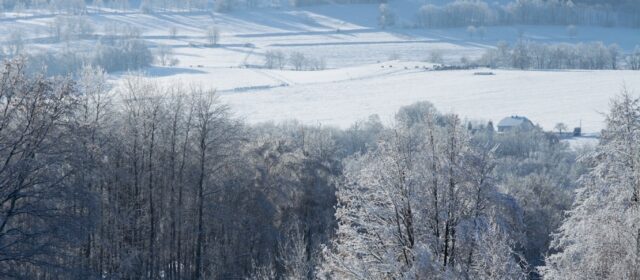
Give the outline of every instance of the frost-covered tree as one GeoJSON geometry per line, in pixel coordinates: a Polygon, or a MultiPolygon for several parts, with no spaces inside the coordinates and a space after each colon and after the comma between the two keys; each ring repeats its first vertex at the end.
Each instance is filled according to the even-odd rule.
{"type": "Polygon", "coordinates": [[[321,275],[345,279],[374,279],[401,278],[405,272],[413,267],[416,232],[414,221],[415,202],[411,196],[417,196],[416,190],[411,181],[415,175],[408,169],[409,159],[404,160],[397,149],[403,149],[390,143],[378,148],[378,152],[350,163],[346,172],[346,183],[338,190],[339,206],[335,214],[338,221],[338,229],[332,252],[326,252],[326,263],[321,275]]]}
{"type": "Polygon", "coordinates": [[[551,253],[546,259],[546,263],[540,270],[545,279],[640,279],[640,144],[640,100],[626,92],[612,101],[610,111],[606,118],[606,128],[603,132],[601,143],[587,159],[592,168],[580,181],[580,187],[577,191],[575,203],[553,240],[551,253]]]}
{"type": "Polygon", "coordinates": [[[514,249],[515,243],[509,238],[508,233],[501,229],[495,221],[490,221],[486,226],[486,230],[482,232],[478,232],[474,238],[476,238],[478,245],[477,253],[471,256],[470,259],[472,262],[470,268],[472,277],[469,279],[502,279],[506,280],[519,279],[528,279],[527,275],[523,272],[522,267],[524,264],[518,263],[522,258],[514,249]]]}
{"type": "MultiPolygon", "coordinates": [[[[338,204],[336,211],[338,227],[334,241],[324,251],[325,262],[317,276],[344,279],[419,279],[445,277],[460,278],[464,277],[477,278],[486,277],[504,279],[523,278],[524,273],[511,246],[509,234],[501,230],[492,230],[489,222],[493,219],[504,220],[499,195],[492,180],[493,161],[491,148],[477,149],[470,142],[470,138],[456,115],[438,115],[430,104],[420,103],[401,110],[397,115],[398,125],[384,135],[372,151],[353,158],[346,165],[344,181],[337,190],[338,204]],[[496,260],[484,255],[483,248],[491,249],[493,258],[496,253],[504,259],[496,260]],[[504,260],[511,260],[498,267],[493,265],[504,260]]],[[[507,227],[503,221],[499,227],[507,227]]]]}

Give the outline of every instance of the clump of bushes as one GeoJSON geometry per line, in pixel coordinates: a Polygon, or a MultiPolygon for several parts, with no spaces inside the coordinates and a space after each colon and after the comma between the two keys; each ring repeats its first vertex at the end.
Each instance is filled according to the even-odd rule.
{"type": "Polygon", "coordinates": [[[285,54],[283,51],[277,50],[270,50],[265,53],[264,60],[264,67],[271,69],[284,69],[288,66],[290,66],[292,70],[301,71],[309,71],[322,70],[326,69],[326,60],[323,58],[310,57],[301,52],[293,52],[289,54],[285,54]]]}

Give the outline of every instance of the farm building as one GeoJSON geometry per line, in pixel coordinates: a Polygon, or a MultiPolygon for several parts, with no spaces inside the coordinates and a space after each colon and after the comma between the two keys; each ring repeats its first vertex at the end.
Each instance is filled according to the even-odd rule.
{"type": "Polygon", "coordinates": [[[526,130],[531,129],[535,126],[534,125],[529,119],[523,116],[511,116],[503,119],[499,122],[497,126],[499,132],[503,132],[510,131],[516,129],[524,129],[526,130]]]}

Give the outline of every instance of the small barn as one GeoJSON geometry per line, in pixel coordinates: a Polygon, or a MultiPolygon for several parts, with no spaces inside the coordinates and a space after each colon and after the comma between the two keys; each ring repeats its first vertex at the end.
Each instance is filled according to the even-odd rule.
{"type": "Polygon", "coordinates": [[[531,129],[535,126],[534,125],[529,119],[523,116],[516,116],[518,115],[514,116],[507,117],[503,119],[498,123],[497,127],[499,132],[504,132],[511,131],[516,129],[520,129],[527,130],[531,129]]]}

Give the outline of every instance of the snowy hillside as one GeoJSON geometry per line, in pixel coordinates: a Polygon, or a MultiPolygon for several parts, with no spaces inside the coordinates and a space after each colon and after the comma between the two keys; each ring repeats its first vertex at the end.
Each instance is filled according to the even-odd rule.
{"type": "Polygon", "coordinates": [[[596,132],[603,128],[602,112],[607,106],[609,98],[618,95],[625,84],[628,89],[640,89],[640,73],[636,71],[585,71],[460,70],[456,71],[428,71],[423,68],[433,66],[429,63],[398,60],[352,67],[314,71],[297,71],[262,69],[228,68],[189,68],[182,72],[174,68],[160,67],[149,69],[150,79],[166,85],[182,82],[216,89],[224,102],[230,104],[237,115],[252,123],[298,119],[304,123],[331,125],[346,128],[356,121],[366,119],[369,115],[378,114],[384,122],[389,122],[399,107],[419,101],[430,101],[444,112],[455,112],[466,118],[497,122],[504,117],[512,115],[525,115],[546,129],[551,130],[556,123],[563,122],[572,127],[582,123],[585,132],[596,132]],[[496,75],[486,76],[473,75],[478,71],[492,71],[496,75]]]}
{"type": "MultiPolygon", "coordinates": [[[[628,88],[640,88],[640,74],[636,71],[570,71],[560,72],[538,71],[495,71],[495,76],[475,76],[473,71],[455,71],[427,72],[410,68],[418,63],[405,63],[391,62],[396,67],[408,66],[409,70],[402,70],[382,76],[371,75],[362,78],[356,74],[348,80],[342,80],[345,76],[336,76],[336,82],[309,83],[294,84],[288,87],[278,87],[259,91],[235,92],[223,92],[222,99],[250,122],[260,122],[275,120],[297,119],[310,124],[325,124],[345,127],[372,114],[377,114],[388,124],[399,107],[422,101],[430,101],[443,112],[457,113],[466,118],[497,122],[504,117],[514,115],[524,115],[548,130],[552,130],[556,123],[563,122],[572,127],[582,124],[584,132],[596,132],[603,128],[602,112],[607,106],[609,99],[618,94],[625,83],[628,88]]],[[[312,80],[313,75],[309,75],[308,80],[312,80]]]]}
{"type": "MultiPolygon", "coordinates": [[[[430,60],[436,52],[445,63],[457,63],[462,59],[476,59],[500,41],[514,42],[520,38],[531,41],[549,43],[569,43],[601,41],[607,44],[618,44],[624,53],[631,52],[640,41],[640,32],[629,28],[577,27],[573,34],[568,34],[565,26],[488,26],[482,35],[470,34],[466,28],[421,29],[407,28],[413,20],[418,3],[401,1],[390,4],[399,19],[395,27],[383,29],[378,27],[378,5],[325,5],[293,9],[266,9],[225,13],[191,12],[168,12],[145,14],[136,12],[120,13],[95,10],[82,18],[84,24],[91,27],[92,35],[74,39],[53,40],[52,30],[57,18],[45,15],[17,15],[0,19],[0,40],[10,41],[16,32],[21,33],[32,51],[50,52],[55,50],[81,53],[91,51],[99,37],[110,33],[135,31],[147,42],[153,52],[169,47],[177,63],[173,66],[156,65],[142,71],[151,79],[165,83],[184,82],[217,89],[238,115],[252,122],[276,121],[295,118],[307,123],[346,126],[371,114],[378,114],[387,121],[400,106],[423,100],[430,101],[443,111],[456,112],[467,118],[498,121],[502,117],[515,114],[528,116],[548,130],[559,121],[576,127],[581,120],[586,131],[599,131],[602,127],[602,113],[609,98],[617,94],[624,84],[631,89],[640,89],[640,73],[628,71],[497,71],[495,76],[474,76],[472,71],[429,72],[424,70],[433,66],[430,60]],[[296,71],[261,68],[269,51],[285,54],[300,53],[323,64],[323,71],[296,71]],[[214,26],[219,33],[217,47],[207,47],[207,30],[214,26]]],[[[111,75],[115,82],[129,73],[111,75]]]]}

